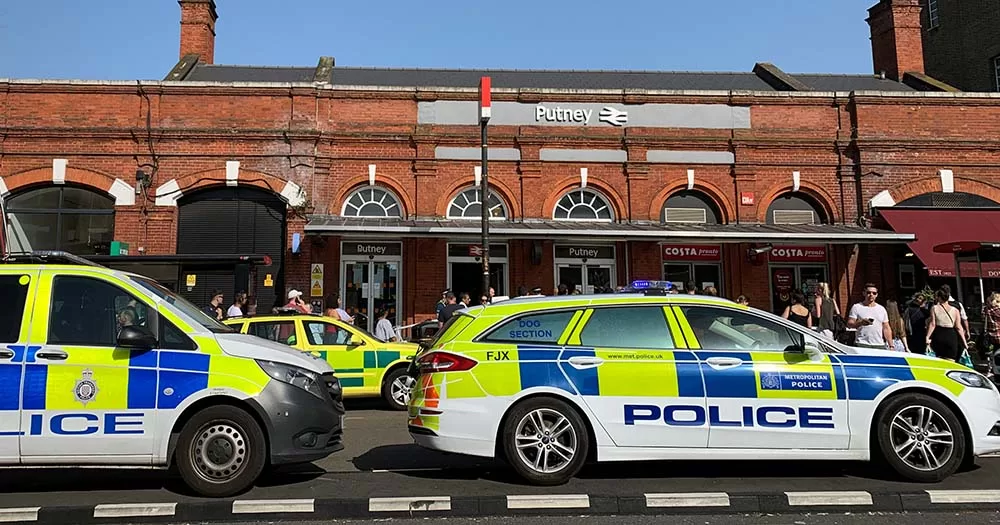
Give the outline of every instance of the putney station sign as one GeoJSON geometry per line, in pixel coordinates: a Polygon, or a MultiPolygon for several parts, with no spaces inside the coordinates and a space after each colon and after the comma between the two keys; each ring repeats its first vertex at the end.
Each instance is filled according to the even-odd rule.
{"type": "MultiPolygon", "coordinates": [[[[539,104],[535,108],[535,122],[545,122],[587,125],[593,123],[594,109],[586,108],[566,108],[559,106],[548,106],[539,104]]],[[[628,120],[628,112],[609,106],[604,106],[598,113],[598,122],[603,122],[617,127],[624,126],[628,120]]]]}

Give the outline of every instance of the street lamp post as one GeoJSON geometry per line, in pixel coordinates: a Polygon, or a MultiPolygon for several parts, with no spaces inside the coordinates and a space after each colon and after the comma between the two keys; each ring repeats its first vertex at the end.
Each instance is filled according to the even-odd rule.
{"type": "Polygon", "coordinates": [[[488,177],[488,142],[487,125],[491,115],[490,85],[491,79],[485,76],[480,78],[479,91],[479,120],[481,131],[481,181],[480,188],[482,249],[481,255],[482,265],[482,295],[489,298],[490,278],[489,259],[490,255],[489,232],[489,221],[490,217],[488,204],[490,195],[488,177]]]}

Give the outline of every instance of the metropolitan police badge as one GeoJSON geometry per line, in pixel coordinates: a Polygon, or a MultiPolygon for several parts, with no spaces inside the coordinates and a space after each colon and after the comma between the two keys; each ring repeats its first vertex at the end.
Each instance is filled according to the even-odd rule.
{"type": "Polygon", "coordinates": [[[99,390],[93,378],[93,371],[89,369],[85,369],[82,373],[82,377],[76,381],[74,389],[74,394],[77,400],[86,406],[86,404],[94,399],[99,390]]]}
{"type": "Polygon", "coordinates": [[[760,373],[761,388],[765,390],[781,390],[782,386],[779,373],[770,372],[760,373]]]}

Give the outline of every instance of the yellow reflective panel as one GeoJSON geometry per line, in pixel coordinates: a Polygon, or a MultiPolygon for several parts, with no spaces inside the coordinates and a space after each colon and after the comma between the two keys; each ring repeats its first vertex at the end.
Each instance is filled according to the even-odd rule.
{"type": "Polygon", "coordinates": [[[679,397],[679,390],[676,365],[673,352],[664,350],[623,350],[595,349],[595,356],[605,360],[597,369],[600,396],[630,396],[679,397]]]}

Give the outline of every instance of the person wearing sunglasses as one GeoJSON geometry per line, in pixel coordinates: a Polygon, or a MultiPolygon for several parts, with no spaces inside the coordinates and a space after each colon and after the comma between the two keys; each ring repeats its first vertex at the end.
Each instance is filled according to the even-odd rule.
{"type": "Polygon", "coordinates": [[[848,327],[856,329],[855,346],[864,348],[883,349],[891,350],[893,337],[888,318],[887,310],[876,302],[878,295],[878,287],[868,282],[864,289],[864,299],[859,303],[854,304],[851,309],[847,321],[848,327]]]}

